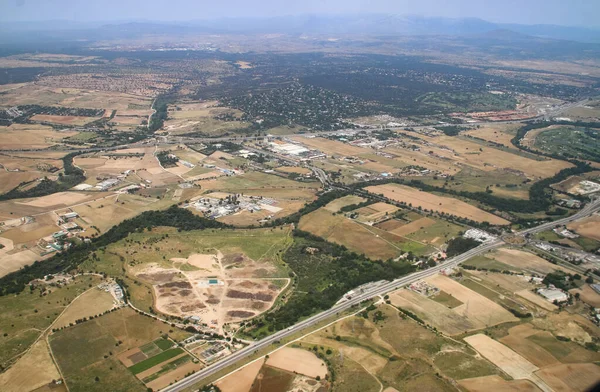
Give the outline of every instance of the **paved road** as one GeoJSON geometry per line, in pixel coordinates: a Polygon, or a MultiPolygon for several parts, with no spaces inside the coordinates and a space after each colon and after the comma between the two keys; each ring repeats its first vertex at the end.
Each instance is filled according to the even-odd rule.
{"type": "MultiPolygon", "coordinates": [[[[359,295],[330,309],[309,318],[292,327],[278,332],[247,347],[172,385],[161,390],[167,392],[177,392],[192,386],[203,379],[216,373],[240,361],[258,351],[302,330],[315,325],[324,320],[334,316],[366,300],[382,295],[438,273],[443,269],[455,267],[474,256],[487,252],[504,244],[500,239],[495,241],[483,244],[427,270],[417,272],[367,290],[359,295]]],[[[563,225],[587,216],[600,209],[600,199],[586,205],[586,206],[575,215],[519,232],[518,235],[532,234],[549,229],[557,225],[563,225]]]]}

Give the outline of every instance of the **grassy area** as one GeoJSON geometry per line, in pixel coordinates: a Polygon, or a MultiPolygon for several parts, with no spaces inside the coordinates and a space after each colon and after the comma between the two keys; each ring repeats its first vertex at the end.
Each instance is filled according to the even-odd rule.
{"type": "Polygon", "coordinates": [[[75,278],[72,283],[61,287],[56,287],[42,284],[32,290],[28,288],[18,295],[9,295],[0,297],[0,340],[0,364],[5,365],[12,358],[25,351],[40,335],[78,295],[101,282],[101,278],[95,276],[81,276],[75,278]]]}
{"type": "Polygon", "coordinates": [[[502,289],[496,286],[493,290],[471,279],[462,279],[461,284],[489,299],[497,303],[507,309],[516,312],[520,312],[526,314],[527,312],[526,308],[519,302],[511,299],[512,295],[506,291],[498,291],[502,289]]]}
{"type": "Polygon", "coordinates": [[[290,389],[295,375],[289,372],[265,365],[261,369],[256,381],[250,390],[250,392],[286,391],[290,389]]]}
{"type": "Polygon", "coordinates": [[[465,267],[466,266],[490,270],[495,270],[502,271],[507,270],[517,272],[521,272],[522,270],[518,268],[498,261],[494,259],[483,256],[476,256],[464,262],[465,267]]]}
{"type": "Polygon", "coordinates": [[[467,378],[480,377],[490,375],[501,375],[501,373],[493,364],[482,358],[478,358],[462,352],[455,351],[451,352],[440,352],[435,358],[434,363],[444,374],[456,380],[459,380],[467,378]]]}
{"type": "Polygon", "coordinates": [[[566,158],[570,158],[574,157],[580,159],[596,161],[600,161],[600,144],[597,142],[600,137],[600,130],[579,127],[563,126],[546,129],[538,134],[535,140],[534,147],[547,153],[556,154],[560,155],[566,158]]]}
{"type": "Polygon", "coordinates": [[[173,348],[175,349],[170,349],[163,352],[140,362],[128,368],[133,374],[137,374],[142,372],[150,368],[168,360],[177,356],[183,353],[183,349],[179,348],[173,348]]]}
{"type": "Polygon", "coordinates": [[[63,330],[51,335],[49,341],[58,365],[71,391],[146,391],[145,387],[117,358],[117,354],[132,348],[142,346],[149,342],[153,342],[163,334],[168,334],[176,340],[181,340],[189,336],[190,334],[145,316],[140,315],[129,308],[124,308],[119,310],[63,330]]]}
{"type": "Polygon", "coordinates": [[[451,295],[443,291],[441,291],[436,295],[429,298],[433,300],[434,301],[440,303],[450,308],[454,308],[463,304],[463,302],[462,302],[451,295]]]}

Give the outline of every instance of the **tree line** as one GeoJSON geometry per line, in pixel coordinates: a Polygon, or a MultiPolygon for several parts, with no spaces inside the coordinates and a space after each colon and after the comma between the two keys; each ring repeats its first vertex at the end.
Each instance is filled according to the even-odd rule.
{"type": "Polygon", "coordinates": [[[127,237],[130,233],[143,231],[145,229],[149,230],[154,227],[163,226],[174,227],[182,231],[225,228],[231,227],[222,223],[197,216],[187,210],[173,206],[166,210],[160,211],[147,211],[133,218],[128,219],[113,227],[104,234],[89,241],[73,245],[70,249],[59,253],[44,261],[37,261],[31,265],[0,278],[0,295],[14,294],[21,293],[28,283],[35,279],[41,279],[47,275],[75,269],[87,259],[92,252],[127,237]]]}

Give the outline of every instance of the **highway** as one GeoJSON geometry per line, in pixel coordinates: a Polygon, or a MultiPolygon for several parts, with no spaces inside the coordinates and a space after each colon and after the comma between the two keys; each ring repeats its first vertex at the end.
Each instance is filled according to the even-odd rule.
{"type": "MultiPolygon", "coordinates": [[[[496,240],[481,245],[462,254],[447,260],[439,265],[423,271],[416,272],[370,289],[345,302],[339,304],[327,310],[298,323],[292,327],[278,332],[226,357],[202,370],[161,390],[167,392],[176,392],[181,391],[222,370],[246,358],[254,353],[302,330],[313,326],[348,309],[353,306],[370,299],[393,291],[438,273],[443,269],[455,267],[474,256],[487,252],[504,244],[503,240],[496,240]]],[[[556,221],[547,223],[516,233],[518,235],[534,234],[551,228],[557,225],[564,225],[587,216],[600,209],[600,200],[595,200],[587,205],[576,214],[556,221]]]]}

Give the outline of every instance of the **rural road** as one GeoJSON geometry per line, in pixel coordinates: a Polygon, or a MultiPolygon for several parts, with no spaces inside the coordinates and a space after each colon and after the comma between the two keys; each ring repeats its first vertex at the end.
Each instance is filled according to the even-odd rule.
{"type": "MultiPolygon", "coordinates": [[[[504,242],[500,240],[496,240],[481,245],[427,270],[416,272],[370,289],[351,299],[298,323],[292,327],[282,330],[230,355],[200,371],[181,380],[163,389],[162,392],[176,392],[181,391],[222,370],[240,361],[256,352],[289,336],[301,330],[311,327],[328,318],[336,315],[362,302],[398,289],[430,276],[437,274],[443,269],[455,267],[472,257],[501,246],[504,242]]],[[[534,234],[551,228],[557,225],[563,225],[582,218],[600,209],[600,200],[595,200],[587,205],[576,214],[556,221],[547,223],[516,233],[518,235],[534,234]]]]}

